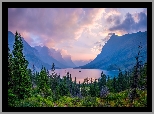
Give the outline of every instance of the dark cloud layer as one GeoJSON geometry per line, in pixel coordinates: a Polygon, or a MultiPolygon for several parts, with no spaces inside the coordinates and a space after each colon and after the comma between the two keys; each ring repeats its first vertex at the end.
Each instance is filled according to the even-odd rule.
{"type": "Polygon", "coordinates": [[[120,23],[120,16],[115,15],[111,15],[106,19],[108,20],[106,20],[109,24],[113,22],[115,25],[121,24],[120,23]]]}
{"type": "Polygon", "coordinates": [[[126,18],[124,20],[121,24],[115,24],[113,27],[109,28],[110,31],[121,30],[128,32],[135,31],[133,30],[137,31],[143,29],[145,29],[146,31],[147,27],[147,16],[144,12],[140,12],[138,15],[138,20],[140,21],[136,22],[135,21],[132,15],[133,14],[128,13],[126,14],[126,18]]]}

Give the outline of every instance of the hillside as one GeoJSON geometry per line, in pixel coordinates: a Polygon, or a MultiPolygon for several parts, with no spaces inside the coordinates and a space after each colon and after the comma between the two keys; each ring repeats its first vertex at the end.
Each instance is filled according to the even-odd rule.
{"type": "Polygon", "coordinates": [[[86,65],[79,67],[82,68],[92,68],[90,69],[97,68],[107,70],[118,70],[119,68],[122,69],[128,69],[132,67],[135,63],[135,56],[137,55],[138,51],[138,46],[140,43],[140,41],[142,46],[141,55],[143,56],[142,58],[143,64],[146,60],[147,62],[147,32],[140,32],[136,33],[128,34],[122,36],[118,36],[114,34],[112,35],[108,41],[104,46],[102,49],[101,53],[92,61],[86,65]]]}
{"type": "Polygon", "coordinates": [[[33,47],[42,55],[41,58],[41,60],[45,62],[46,63],[51,63],[49,62],[54,61],[54,63],[58,66],[62,68],[69,68],[76,67],[69,56],[69,58],[63,58],[60,52],[55,50],[56,49],[50,48],[51,49],[47,48],[49,47],[43,46],[44,47],[38,46],[33,47]]]}
{"type": "MultiPolygon", "coordinates": [[[[33,64],[34,64],[37,71],[41,71],[40,70],[42,67],[42,65],[48,69],[51,69],[51,65],[52,63],[50,64],[46,63],[40,59],[42,58],[39,52],[34,48],[29,45],[24,39],[23,37],[22,39],[24,47],[23,50],[23,54],[24,54],[26,59],[27,59],[29,63],[28,67],[31,68],[32,68],[33,64]]],[[[13,48],[13,45],[15,40],[14,38],[14,34],[12,32],[8,31],[8,41],[9,47],[12,52],[13,48]]],[[[58,68],[58,66],[55,67],[58,68]]]]}

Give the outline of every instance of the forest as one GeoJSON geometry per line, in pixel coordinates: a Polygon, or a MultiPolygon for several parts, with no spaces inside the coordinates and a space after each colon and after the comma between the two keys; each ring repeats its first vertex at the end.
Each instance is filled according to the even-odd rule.
{"type": "Polygon", "coordinates": [[[107,76],[102,72],[99,79],[95,79],[89,78],[84,79],[83,83],[77,82],[75,77],[74,82],[69,71],[66,76],[61,77],[55,73],[55,68],[56,64],[52,63],[52,69],[46,69],[43,65],[40,72],[35,71],[35,65],[33,65],[33,69],[28,69],[28,62],[25,58],[23,52],[23,44],[20,33],[16,32],[15,35],[15,42],[13,46],[13,50],[11,53],[8,45],[8,106],[11,107],[147,107],[147,63],[143,63],[140,59],[142,57],[140,54],[142,47],[141,45],[137,46],[138,50],[137,56],[133,58],[136,59],[136,63],[132,69],[127,71],[126,70],[124,74],[119,68],[119,74],[113,78],[109,76],[107,76]],[[49,74],[49,70],[53,70],[51,74],[49,74]]]}

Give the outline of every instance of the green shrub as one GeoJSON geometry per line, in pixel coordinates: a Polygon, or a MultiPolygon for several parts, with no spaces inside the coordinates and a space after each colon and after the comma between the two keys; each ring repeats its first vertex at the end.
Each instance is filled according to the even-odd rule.
{"type": "Polygon", "coordinates": [[[54,103],[53,103],[51,98],[48,98],[46,99],[39,95],[36,96],[38,97],[33,97],[20,101],[19,104],[16,105],[16,107],[53,107],[54,105],[54,103]]]}
{"type": "Polygon", "coordinates": [[[92,97],[88,96],[84,98],[83,98],[82,102],[81,100],[83,106],[89,107],[94,106],[94,107],[98,106],[98,101],[97,103],[96,97],[92,97]]]}

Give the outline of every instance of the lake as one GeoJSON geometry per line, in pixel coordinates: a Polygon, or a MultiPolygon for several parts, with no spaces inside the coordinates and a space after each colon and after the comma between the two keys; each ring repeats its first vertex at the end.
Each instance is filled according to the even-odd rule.
{"type": "Polygon", "coordinates": [[[113,77],[118,75],[119,71],[110,71],[98,69],[77,69],[69,68],[65,69],[55,69],[55,71],[59,76],[60,74],[60,77],[66,76],[66,74],[68,71],[70,75],[71,74],[72,79],[74,82],[75,76],[78,83],[80,80],[81,84],[84,80],[84,79],[88,77],[88,78],[92,78],[96,79],[100,78],[102,70],[103,72],[103,73],[110,76],[111,77],[113,77]],[[80,71],[82,72],[79,72],[80,71]]]}

